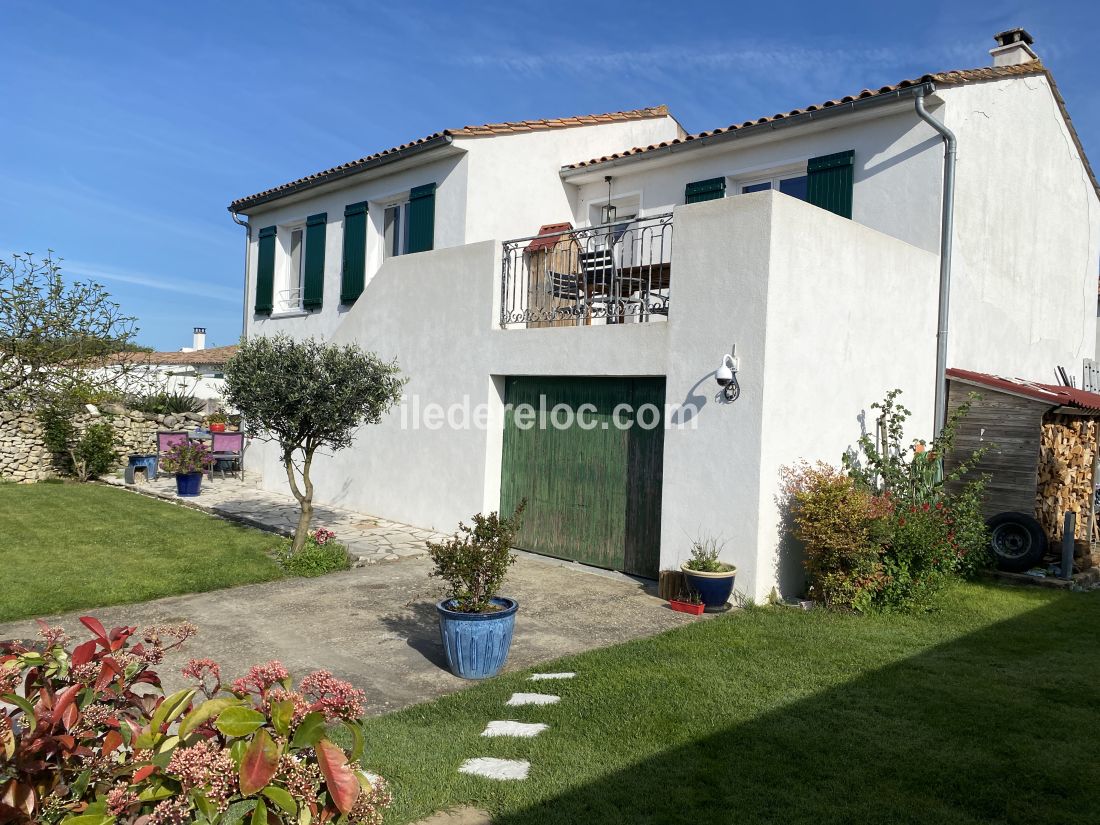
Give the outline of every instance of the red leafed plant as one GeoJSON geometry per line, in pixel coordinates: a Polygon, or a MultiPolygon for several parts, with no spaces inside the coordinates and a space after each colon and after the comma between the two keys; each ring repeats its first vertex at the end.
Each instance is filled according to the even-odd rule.
{"type": "Polygon", "coordinates": [[[285,668],[278,661],[256,666],[225,690],[216,662],[194,658],[182,671],[195,685],[165,697],[154,667],[196,632],[192,625],[150,627],[138,636],[133,626],[107,630],[94,617],[80,619],[94,637],[69,651],[64,631],[41,624],[43,640],[35,645],[0,641],[0,822],[87,825],[216,825],[246,821],[251,825],[334,823],[377,825],[391,798],[383,779],[360,770],[362,692],[322,670],[308,675],[295,688],[285,668]],[[345,727],[354,745],[349,753],[328,739],[330,728],[345,727]]]}

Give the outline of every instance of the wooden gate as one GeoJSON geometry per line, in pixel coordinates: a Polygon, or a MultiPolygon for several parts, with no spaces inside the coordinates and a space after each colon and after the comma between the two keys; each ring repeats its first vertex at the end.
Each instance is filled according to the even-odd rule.
{"type": "Polygon", "coordinates": [[[526,497],[527,509],[517,548],[647,577],[657,577],[659,562],[665,383],[663,378],[606,378],[511,377],[507,378],[501,487],[501,511],[507,515],[526,497]]]}

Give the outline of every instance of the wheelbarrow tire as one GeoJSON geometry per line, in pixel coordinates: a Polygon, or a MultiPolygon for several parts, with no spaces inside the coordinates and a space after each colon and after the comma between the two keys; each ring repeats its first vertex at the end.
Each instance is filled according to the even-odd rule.
{"type": "Polygon", "coordinates": [[[1029,515],[1017,512],[1002,512],[987,520],[986,524],[990,532],[990,547],[998,568],[1007,572],[1025,572],[1040,563],[1047,550],[1047,537],[1042,527],[1036,519],[1029,515]]]}

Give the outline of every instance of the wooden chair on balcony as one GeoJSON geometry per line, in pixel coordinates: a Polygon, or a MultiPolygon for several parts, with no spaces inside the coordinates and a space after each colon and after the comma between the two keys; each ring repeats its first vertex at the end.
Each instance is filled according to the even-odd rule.
{"type": "Polygon", "coordinates": [[[579,253],[579,262],[587,294],[588,303],[605,305],[608,323],[622,323],[629,314],[641,314],[644,310],[644,300],[636,295],[639,285],[625,278],[617,265],[614,250],[611,246],[579,253]],[[633,306],[638,306],[637,313],[630,313],[627,308],[633,306]]]}

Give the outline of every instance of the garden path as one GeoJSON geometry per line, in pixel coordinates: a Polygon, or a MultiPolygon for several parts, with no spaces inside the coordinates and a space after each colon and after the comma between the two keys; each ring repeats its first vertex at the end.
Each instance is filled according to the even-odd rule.
{"type": "MultiPolygon", "coordinates": [[[[298,505],[291,495],[260,489],[247,473],[243,481],[233,477],[204,479],[199,497],[183,499],[177,497],[174,476],[162,475],[155,480],[126,486],[121,478],[106,478],[107,482],[146,495],[182,504],[256,527],[286,535],[292,534],[298,519],[298,505]]],[[[326,505],[315,504],[313,524],[334,531],[339,541],[347,546],[357,566],[426,555],[425,541],[442,538],[433,531],[326,505]]]]}

